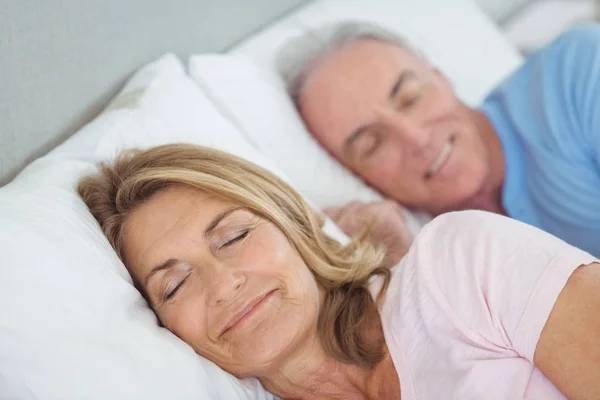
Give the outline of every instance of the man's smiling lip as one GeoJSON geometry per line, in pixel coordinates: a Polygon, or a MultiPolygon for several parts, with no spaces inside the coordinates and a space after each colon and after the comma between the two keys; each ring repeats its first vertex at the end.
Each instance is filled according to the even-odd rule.
{"type": "Polygon", "coordinates": [[[233,328],[242,320],[250,314],[251,314],[255,307],[264,301],[274,293],[277,289],[272,290],[258,296],[251,301],[243,307],[238,311],[234,313],[233,317],[227,322],[221,331],[219,337],[221,337],[233,328]]]}
{"type": "Polygon", "coordinates": [[[453,149],[455,139],[455,135],[451,135],[446,141],[437,157],[432,164],[425,175],[425,178],[428,179],[432,178],[443,166],[448,159],[453,149]]]}

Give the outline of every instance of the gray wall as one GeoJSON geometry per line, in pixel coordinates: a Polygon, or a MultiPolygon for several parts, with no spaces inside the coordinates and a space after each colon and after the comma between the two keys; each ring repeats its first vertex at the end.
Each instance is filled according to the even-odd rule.
{"type": "Polygon", "coordinates": [[[307,1],[302,0],[55,0],[0,0],[0,186],[12,178],[24,165],[56,146],[97,114],[130,75],[140,66],[168,51],[176,52],[185,62],[190,53],[221,51],[280,16],[307,1]]]}
{"type": "Polygon", "coordinates": [[[520,10],[525,6],[540,0],[475,0],[476,3],[494,20],[499,23],[505,22],[507,18],[509,18],[516,12],[520,10]]]}

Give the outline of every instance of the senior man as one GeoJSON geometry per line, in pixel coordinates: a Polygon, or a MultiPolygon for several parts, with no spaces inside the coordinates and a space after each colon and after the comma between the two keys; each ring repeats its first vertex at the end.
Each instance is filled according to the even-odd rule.
{"type": "MultiPolygon", "coordinates": [[[[337,160],[387,197],[404,206],[436,215],[454,210],[479,209],[507,215],[545,230],[596,256],[600,256],[600,26],[588,25],[573,28],[530,57],[487,96],[480,108],[470,108],[457,97],[449,80],[401,38],[374,26],[351,23],[326,28],[290,43],[294,52],[286,51],[283,73],[296,106],[310,132],[337,160]]],[[[378,205],[355,204],[327,211],[350,234],[355,234],[365,215],[378,214],[378,205]]],[[[402,218],[397,218],[398,230],[401,231],[402,218]]],[[[481,60],[480,68],[485,68],[485,60],[481,60]]],[[[389,201],[381,205],[389,209],[389,201]]]]}

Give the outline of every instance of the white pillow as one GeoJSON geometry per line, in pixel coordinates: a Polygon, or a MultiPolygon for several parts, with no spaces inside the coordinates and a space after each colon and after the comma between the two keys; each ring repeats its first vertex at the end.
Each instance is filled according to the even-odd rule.
{"type": "MultiPolygon", "coordinates": [[[[190,63],[190,73],[202,89],[206,91],[254,145],[283,171],[295,188],[317,208],[322,209],[329,206],[343,205],[353,200],[368,202],[381,200],[381,196],[355,176],[347,171],[324,150],[306,130],[300,118],[288,96],[278,75],[242,56],[230,55],[201,55],[192,57],[190,63]]],[[[405,217],[409,231],[415,235],[429,218],[421,213],[411,213],[405,210],[405,217]]]]}
{"type": "Polygon", "coordinates": [[[328,24],[346,21],[362,21],[379,25],[386,29],[399,34],[424,53],[430,61],[444,72],[454,84],[458,95],[469,105],[478,106],[486,94],[522,62],[522,57],[494,23],[473,0],[321,0],[314,2],[270,28],[248,39],[232,49],[231,53],[243,55],[273,67],[278,52],[287,41],[302,32],[307,32],[328,24]]]}
{"type": "MultiPolygon", "coordinates": [[[[201,54],[192,56],[189,61],[189,74],[261,152],[274,161],[290,179],[296,188],[319,207],[345,204],[352,200],[372,201],[380,199],[380,195],[343,168],[309,134],[285,90],[285,86],[276,69],[276,58],[285,44],[294,37],[323,25],[343,21],[363,21],[378,24],[407,38],[448,75],[455,84],[458,93],[468,104],[477,104],[488,90],[519,64],[520,57],[486,16],[469,0],[419,0],[339,0],[335,1],[317,1],[244,42],[227,55],[201,54]],[[487,60],[484,67],[480,60],[487,60]]],[[[422,214],[407,214],[409,228],[415,233],[428,218],[422,214]]]]}
{"type": "Polygon", "coordinates": [[[133,285],[128,274],[100,230],[98,225],[76,193],[75,186],[79,177],[95,170],[93,163],[116,153],[117,149],[132,145],[150,146],[163,143],[184,141],[215,146],[246,157],[265,166],[270,167],[221,115],[186,75],[180,62],[173,55],[167,55],[139,71],[107,110],[60,147],[28,167],[11,183],[0,189],[0,354],[0,399],[125,399],[129,400],[196,399],[271,399],[256,380],[239,381],[210,362],[196,355],[192,349],[166,330],[157,326],[155,317],[133,285]]]}

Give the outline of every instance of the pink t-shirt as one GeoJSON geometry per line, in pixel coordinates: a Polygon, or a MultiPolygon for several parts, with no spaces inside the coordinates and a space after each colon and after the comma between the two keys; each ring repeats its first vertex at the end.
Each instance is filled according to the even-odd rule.
{"type": "MultiPolygon", "coordinates": [[[[480,211],[467,211],[442,215],[424,227],[408,253],[393,271],[392,278],[381,312],[384,334],[400,380],[402,399],[487,399],[533,399],[548,400],[565,398],[533,363],[534,352],[541,332],[557,298],[573,271],[579,266],[597,262],[595,258],[538,229],[508,218],[480,211]]],[[[376,283],[372,288],[374,294],[378,292],[376,283]]]]}

